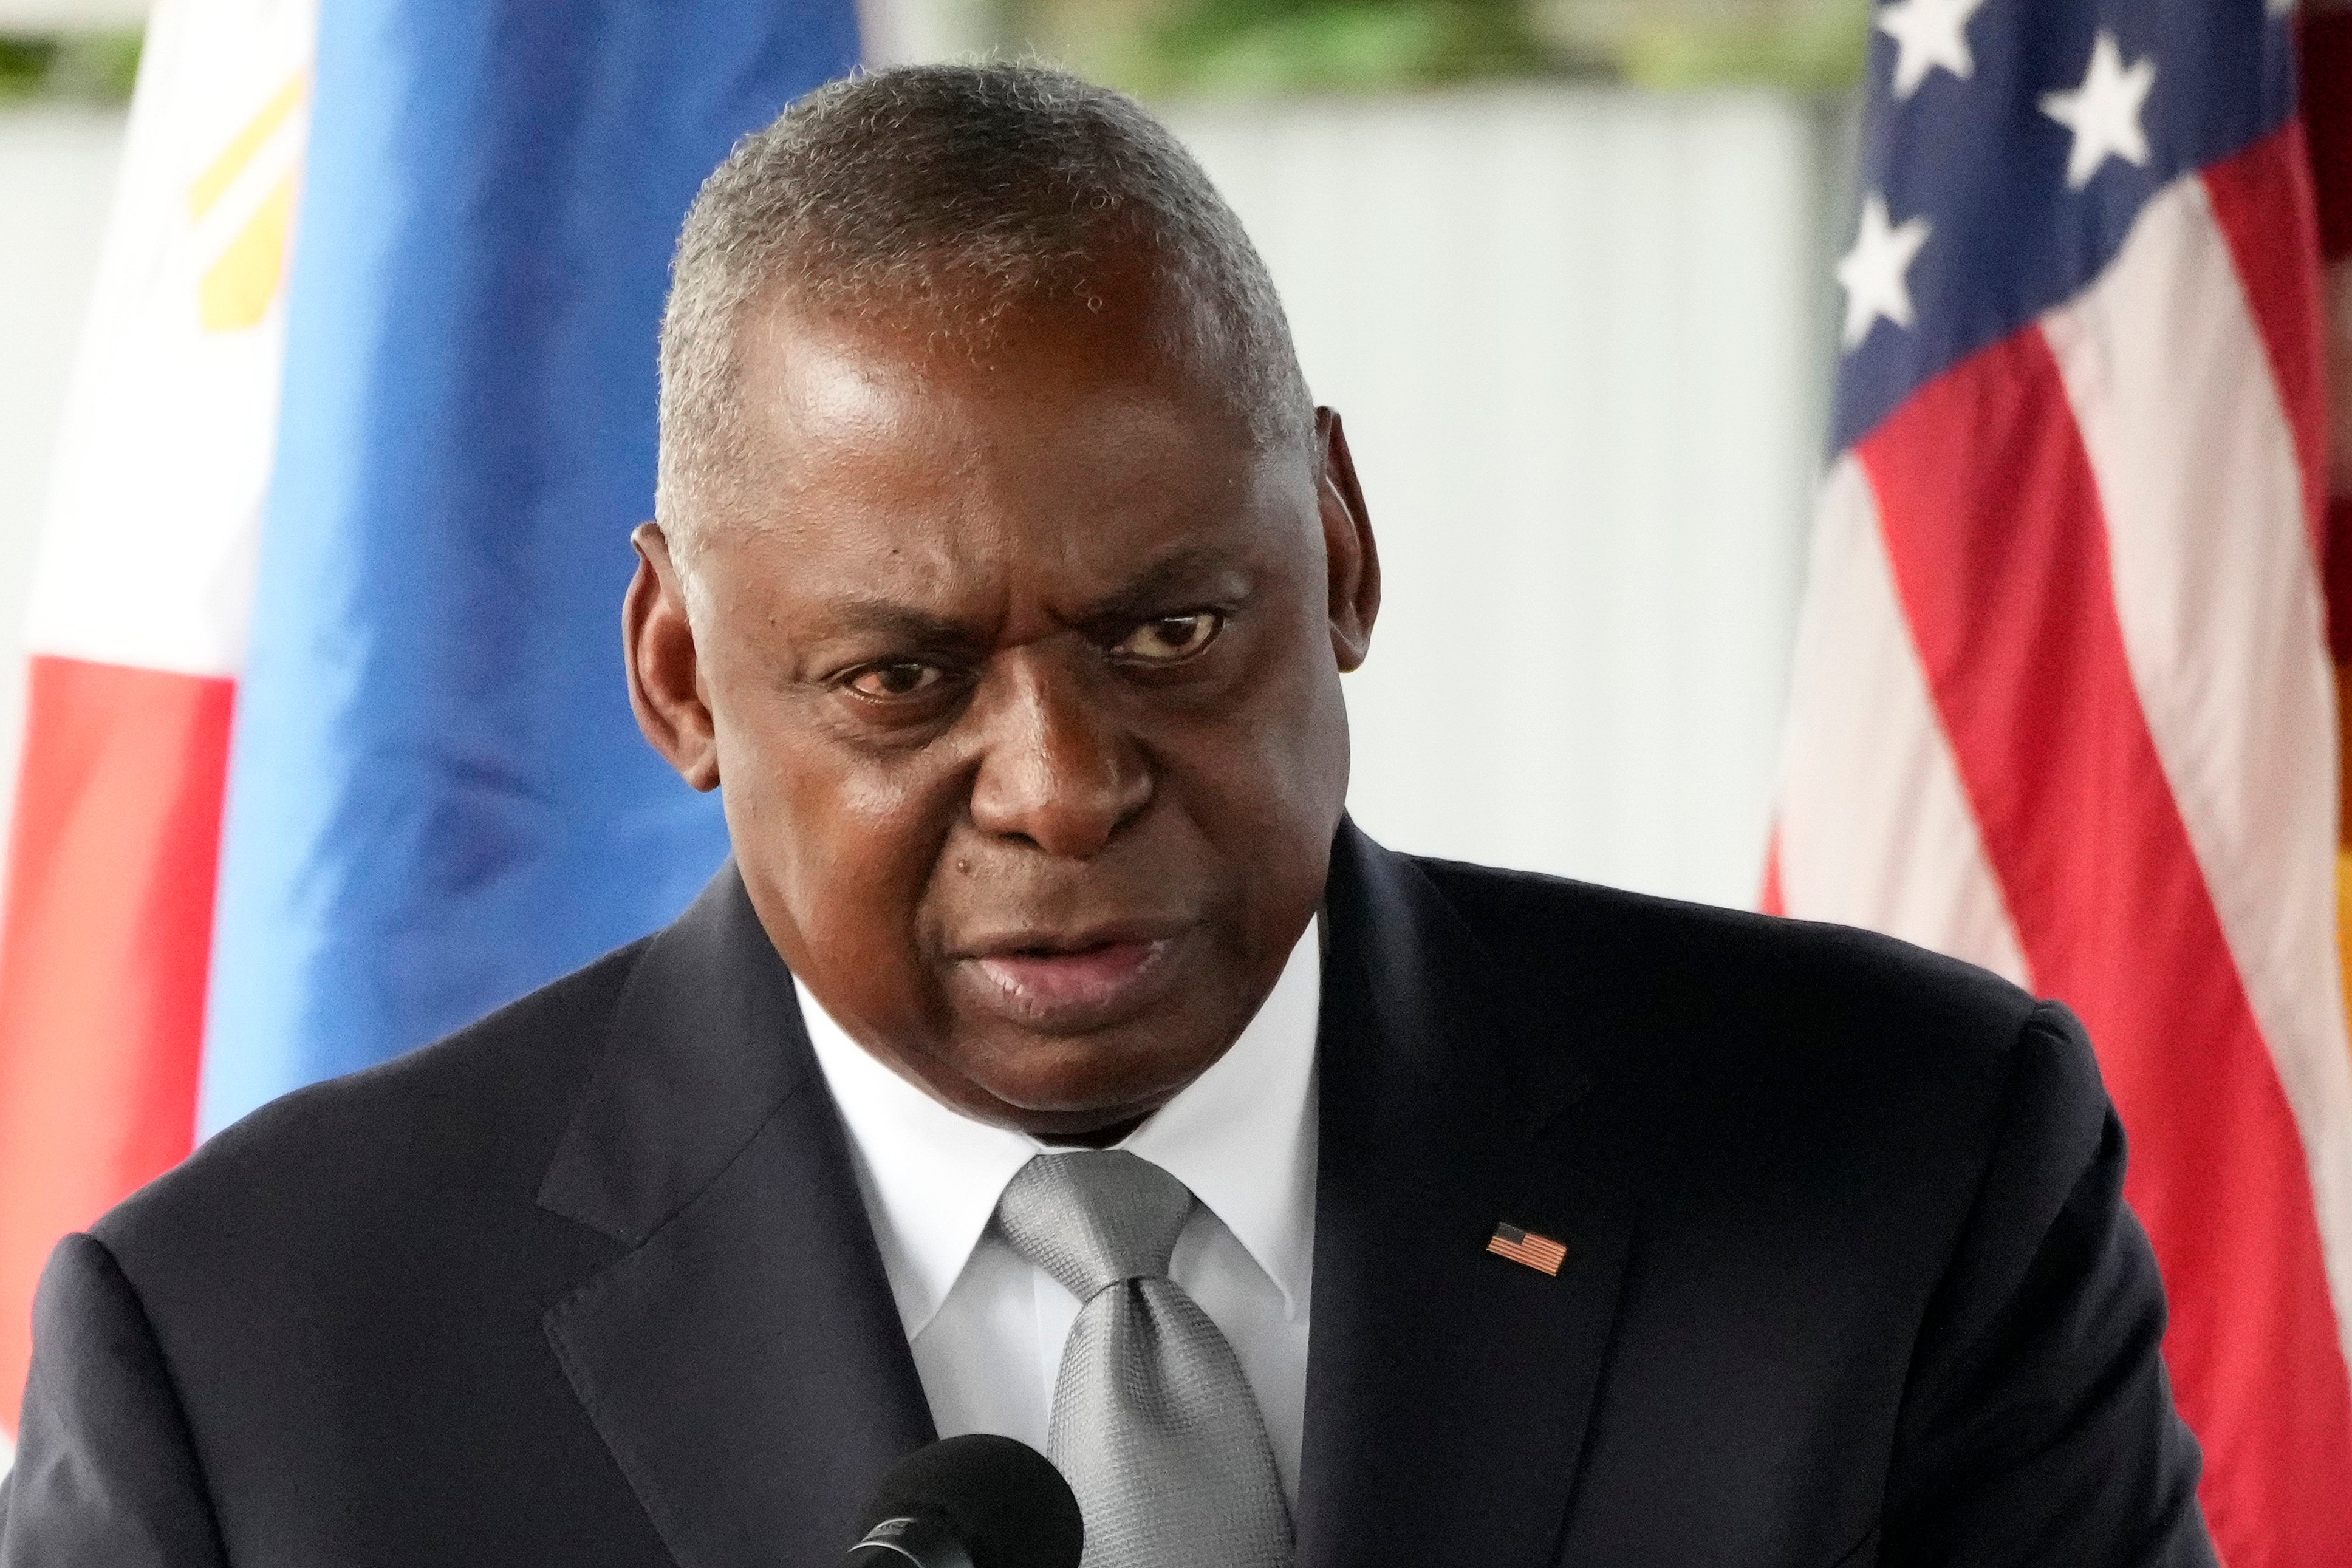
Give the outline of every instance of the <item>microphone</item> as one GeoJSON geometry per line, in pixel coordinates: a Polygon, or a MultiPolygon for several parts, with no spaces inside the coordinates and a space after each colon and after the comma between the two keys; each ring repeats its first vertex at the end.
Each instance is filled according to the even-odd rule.
{"type": "Polygon", "coordinates": [[[935,1442],[904,1458],[886,1477],[864,1513],[865,1534],[841,1561],[840,1568],[1078,1568],[1085,1533],[1080,1511],[1069,1485],[1049,1460],[1028,1446],[1009,1437],[974,1433],[935,1442]]]}

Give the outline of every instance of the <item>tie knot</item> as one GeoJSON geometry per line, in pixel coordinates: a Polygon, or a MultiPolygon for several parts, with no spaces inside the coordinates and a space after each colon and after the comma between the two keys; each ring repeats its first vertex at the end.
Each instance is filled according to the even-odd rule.
{"type": "Polygon", "coordinates": [[[1083,1302],[1114,1282],[1165,1275],[1176,1239],[1190,1216],[1195,1199],[1185,1185],[1158,1166],[1122,1150],[1038,1155],[1015,1175],[1000,1200],[996,1218],[1013,1250],[1059,1281],[1083,1302]]]}

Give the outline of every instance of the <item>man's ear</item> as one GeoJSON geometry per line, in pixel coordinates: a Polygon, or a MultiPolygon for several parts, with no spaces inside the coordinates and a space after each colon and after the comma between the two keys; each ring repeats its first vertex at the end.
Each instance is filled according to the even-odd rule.
{"type": "Polygon", "coordinates": [[[1328,579],[1328,612],[1334,656],[1342,674],[1355,670],[1365,661],[1381,600],[1381,577],[1377,548],[1339,413],[1328,407],[1318,407],[1317,439],[1319,454],[1318,506],[1325,539],[1328,579]]]}
{"type": "Polygon", "coordinates": [[[635,528],[631,538],[639,561],[624,600],[623,626],[629,692],[633,711],[646,737],[695,789],[708,792],[720,783],[713,720],[700,674],[698,657],[678,573],[662,528],[648,521],[635,528]]]}

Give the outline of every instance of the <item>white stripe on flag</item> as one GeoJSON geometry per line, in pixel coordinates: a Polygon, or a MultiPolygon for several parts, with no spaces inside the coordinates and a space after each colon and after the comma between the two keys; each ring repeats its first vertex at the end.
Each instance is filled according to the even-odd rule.
{"type": "Polygon", "coordinates": [[[1780,830],[1781,886],[1788,914],[1864,926],[1969,959],[2023,985],[2028,975],[2021,948],[1989,862],[1895,591],[1867,477],[1850,453],[1840,458],[1825,480],[1816,521],[1805,607],[1794,658],[1790,750],[1783,763],[1780,830]]]}
{"type": "Polygon", "coordinates": [[[2147,203],[2115,263],[2091,288],[2043,321],[2103,499],[2123,639],[2144,713],[2250,1002],[2297,1122],[2306,1154],[2338,1327],[2352,1355],[2352,1056],[2347,1051],[2335,927],[2336,762],[2332,684],[2325,655],[2320,587],[2304,519],[2297,454],[2265,350],[2203,183],[2191,176],[2147,203]]]}
{"type": "Polygon", "coordinates": [[[239,671],[247,629],[260,514],[272,466],[283,332],[283,288],[307,130],[308,76],[315,19],[309,3],[255,6],[250,0],[162,0],[152,16],[92,308],[62,416],[47,513],[38,549],[26,636],[34,652],[191,674],[231,677],[239,671]]]}

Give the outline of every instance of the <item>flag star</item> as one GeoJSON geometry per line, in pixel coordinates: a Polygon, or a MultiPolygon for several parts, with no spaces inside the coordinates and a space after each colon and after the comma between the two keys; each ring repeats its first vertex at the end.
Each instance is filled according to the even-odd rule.
{"type": "Polygon", "coordinates": [[[1898,0],[1881,10],[1875,27],[1894,38],[1899,50],[1892,85],[1896,99],[1908,99],[1933,69],[1940,67],[1963,80],[1972,78],[1975,61],[1966,35],[1969,24],[1986,0],[1898,0]]]}
{"type": "Polygon", "coordinates": [[[2085,77],[2078,89],[2047,93],[2040,102],[2044,113],[2074,132],[2066,181],[2074,190],[2084,189],[2110,156],[2119,157],[2135,165],[2146,166],[2151,154],[2142,122],[2143,110],[2158,71],[2152,56],[2125,66],[2115,34],[2104,30],[2097,35],[2085,77]]]}
{"type": "Polygon", "coordinates": [[[1915,217],[1898,225],[1893,224],[1883,194],[1874,192],[1866,198],[1855,245],[1836,266],[1835,277],[1846,294],[1843,341],[1849,350],[1860,345],[1881,317],[1906,329],[1915,324],[1915,309],[1907,281],[1908,269],[1933,230],[1927,217],[1915,217]]]}

